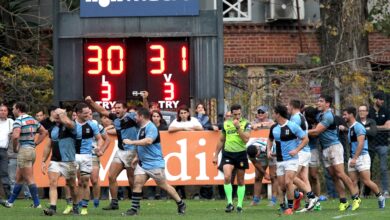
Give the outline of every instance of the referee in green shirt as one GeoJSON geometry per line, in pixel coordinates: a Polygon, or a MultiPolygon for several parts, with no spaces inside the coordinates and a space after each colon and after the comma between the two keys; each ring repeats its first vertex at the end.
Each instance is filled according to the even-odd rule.
{"type": "Polygon", "coordinates": [[[249,165],[246,150],[246,143],[249,139],[250,135],[250,123],[245,119],[241,117],[241,106],[236,104],[231,106],[231,110],[233,118],[225,121],[223,126],[221,138],[216,148],[213,160],[214,165],[217,165],[219,152],[223,149],[222,154],[221,166],[223,167],[224,179],[224,188],[228,204],[224,212],[232,212],[234,208],[232,200],[232,172],[235,167],[237,170],[237,181],[238,185],[237,192],[238,201],[237,206],[237,212],[242,212],[243,201],[245,194],[245,187],[244,183],[245,169],[248,169],[249,165]]]}

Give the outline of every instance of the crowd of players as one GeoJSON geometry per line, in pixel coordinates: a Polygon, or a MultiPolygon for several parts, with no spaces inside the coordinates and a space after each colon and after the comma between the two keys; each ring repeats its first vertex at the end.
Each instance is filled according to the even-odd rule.
{"type": "MultiPolygon", "coordinates": [[[[340,142],[335,117],[331,110],[332,100],[330,96],[323,95],[318,99],[317,108],[311,107],[302,108],[302,103],[298,100],[291,100],[287,106],[277,105],[272,109],[272,120],[264,117],[252,123],[242,117],[240,105],[232,105],[229,118],[223,123],[221,137],[215,151],[213,161],[224,173],[224,190],[227,201],[226,212],[232,212],[235,208],[240,214],[243,210],[243,202],[245,195],[245,185],[244,181],[245,171],[249,166],[248,159],[254,164],[256,173],[252,205],[258,204],[262,177],[272,180],[273,202],[279,201],[281,211],[288,216],[295,211],[302,212],[312,211],[318,205],[319,193],[318,169],[321,155],[324,166],[331,176],[340,199],[339,210],[358,209],[361,203],[357,184],[358,178],[376,194],[379,208],[385,208],[385,198],[377,186],[370,178],[370,159],[365,125],[356,121],[357,111],[353,106],[342,110],[343,118],[348,126],[348,140],[350,147],[350,157],[348,161],[348,176],[344,169],[344,148],[340,142]],[[270,127],[269,137],[249,140],[250,130],[270,127]],[[232,174],[236,172],[238,204],[234,207],[233,200],[232,174]],[[351,205],[346,199],[345,185],[351,196],[351,205]],[[301,200],[306,196],[306,206],[299,210],[301,200]],[[309,167],[314,169],[310,173],[310,178],[316,181],[309,182],[309,167]],[[222,159],[218,162],[218,156],[222,152],[222,159]]],[[[17,160],[16,183],[8,199],[0,202],[4,207],[12,208],[24,184],[28,185],[33,201],[32,207],[41,208],[32,168],[35,161],[35,146],[44,141],[47,134],[51,140],[44,142],[44,150],[42,164],[42,172],[48,175],[50,186],[49,208],[43,209],[44,214],[50,216],[57,213],[57,189],[58,179],[62,176],[66,181],[66,197],[67,205],[62,214],[74,214],[87,215],[90,196],[89,183],[90,179],[93,186],[97,185],[99,161],[98,157],[103,155],[109,144],[108,130],[92,118],[92,110],[100,113],[103,125],[107,118],[107,128],[111,128],[118,139],[118,148],[109,169],[109,188],[112,198],[110,203],[104,210],[119,210],[117,176],[126,169],[129,185],[132,189],[131,208],[121,214],[128,216],[139,215],[140,201],[143,197],[142,188],[150,177],[176,202],[178,214],[184,214],[187,206],[174,188],[168,184],[165,175],[165,162],[161,150],[159,130],[151,120],[153,111],[147,108],[141,107],[129,113],[125,103],[116,103],[112,111],[108,111],[87,97],[84,102],[75,106],[73,115],[70,119],[65,110],[58,108],[52,109],[51,113],[52,122],[43,126],[27,113],[28,107],[25,103],[19,102],[13,105],[13,113],[16,118],[11,130],[13,151],[18,153],[17,160]]],[[[268,114],[269,108],[262,106],[256,110],[259,116],[268,114]]],[[[99,204],[99,189],[93,190],[94,206],[99,204]]],[[[216,126],[210,126],[211,130],[217,130],[216,126]]]]}
{"type": "Polygon", "coordinates": [[[99,128],[99,124],[92,120],[91,113],[91,108],[112,120],[118,140],[118,149],[110,168],[110,188],[112,199],[110,206],[105,208],[107,210],[118,209],[117,187],[115,179],[123,169],[127,170],[129,185],[132,189],[132,207],[121,215],[137,215],[140,208],[140,201],[142,197],[142,187],[149,178],[153,178],[159,187],[166,191],[170,197],[176,201],[178,214],[184,214],[187,206],[172,186],[167,183],[164,170],[165,162],[161,150],[159,133],[156,126],[150,120],[150,110],[145,108],[138,108],[136,112],[127,112],[126,103],[116,103],[113,112],[109,112],[95,103],[91,98],[87,97],[84,103],[77,104],[74,109],[75,115],[74,120],[68,118],[66,111],[57,107],[52,113],[53,124],[47,130],[35,119],[26,113],[28,107],[26,103],[20,102],[13,105],[13,113],[16,119],[13,124],[12,135],[13,151],[18,153],[18,164],[16,172],[16,183],[9,198],[0,202],[5,208],[12,208],[21,190],[24,183],[28,184],[33,201],[33,208],[41,208],[37,187],[34,182],[33,167],[35,160],[35,147],[42,142],[48,133],[51,141],[45,142],[42,164],[42,171],[48,173],[50,185],[50,196],[49,207],[43,210],[44,214],[50,216],[57,213],[57,185],[59,177],[64,176],[68,189],[66,194],[67,206],[63,214],[74,214],[87,215],[90,195],[89,186],[89,181],[92,175],[94,158],[102,155],[107,147],[109,142],[104,130],[99,128]],[[45,167],[50,153],[52,154],[48,168],[45,167]],[[76,186],[76,177],[79,181],[76,186]],[[36,139],[36,133],[40,133],[36,139]]]}
{"type": "MultiPolygon", "coordinates": [[[[225,122],[220,142],[216,148],[213,163],[218,164],[218,154],[222,151],[222,163],[224,175],[224,188],[227,199],[226,212],[232,212],[235,208],[232,201],[232,171],[237,168],[237,194],[238,202],[236,208],[237,212],[242,212],[242,202],[245,194],[244,173],[248,166],[248,158],[254,164],[256,171],[253,205],[259,202],[259,186],[260,182],[264,176],[268,175],[265,171],[268,166],[269,174],[272,184],[274,204],[277,196],[280,203],[280,210],[287,215],[291,215],[294,211],[305,212],[315,209],[320,210],[319,197],[320,190],[319,185],[318,168],[320,164],[320,158],[331,177],[340,199],[339,210],[344,211],[348,209],[356,210],[360,207],[361,201],[358,185],[358,179],[374,193],[378,200],[378,207],[382,210],[385,206],[385,197],[378,187],[370,178],[370,170],[371,162],[368,150],[367,130],[370,126],[365,122],[357,121],[357,109],[353,107],[348,107],[342,110],[342,117],[347,126],[349,149],[349,157],[347,166],[348,176],[344,169],[344,148],[339,139],[339,126],[331,109],[332,97],[323,95],[318,98],[317,108],[311,107],[303,108],[301,100],[291,100],[287,106],[277,105],[272,110],[272,117],[274,121],[270,127],[270,132],[267,140],[257,139],[249,141],[249,131],[258,127],[269,126],[268,121],[264,120],[258,123],[251,124],[245,119],[241,117],[241,107],[236,105],[231,106],[231,112],[233,119],[225,122]],[[314,184],[309,183],[308,166],[315,171],[310,173],[314,184]],[[345,186],[351,194],[351,204],[347,201],[345,186]],[[306,203],[304,208],[298,210],[305,193],[306,203]],[[311,188],[312,184],[315,189],[311,188]]],[[[383,121],[382,128],[390,128],[390,117],[383,107],[383,93],[375,94],[376,106],[371,110],[377,112],[375,118],[383,121]]],[[[264,107],[260,107],[257,113],[261,115],[267,112],[264,107]]],[[[369,110],[366,105],[359,106],[359,112],[369,110]]]]}

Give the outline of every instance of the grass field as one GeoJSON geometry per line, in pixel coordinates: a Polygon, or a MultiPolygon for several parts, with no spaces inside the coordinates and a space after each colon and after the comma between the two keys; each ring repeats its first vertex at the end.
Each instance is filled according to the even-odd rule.
{"type": "MultiPolygon", "coordinates": [[[[252,207],[249,206],[249,201],[245,201],[244,206],[244,212],[240,214],[236,213],[224,213],[225,201],[217,200],[190,200],[186,201],[187,205],[187,212],[185,216],[178,216],[176,213],[176,204],[171,200],[154,201],[156,200],[141,200],[141,211],[139,215],[135,217],[123,217],[119,215],[130,206],[130,200],[120,201],[120,210],[112,211],[104,211],[100,208],[108,204],[108,200],[101,201],[100,207],[96,208],[90,207],[88,216],[65,216],[60,214],[50,217],[44,215],[42,209],[36,209],[28,208],[32,201],[20,200],[16,201],[13,208],[9,209],[0,206],[0,219],[26,220],[35,219],[90,219],[96,220],[101,219],[103,220],[136,218],[139,219],[201,219],[205,220],[224,219],[251,219],[255,220],[264,219],[270,220],[275,219],[295,219],[304,220],[309,219],[313,220],[332,219],[364,219],[369,220],[390,219],[390,207],[383,210],[377,209],[377,199],[363,199],[362,204],[360,209],[356,211],[339,212],[337,209],[338,205],[338,200],[332,200],[321,202],[322,207],[322,211],[313,211],[309,213],[295,213],[291,216],[284,216],[279,214],[276,207],[268,207],[267,202],[263,201],[258,206],[252,207]]],[[[58,213],[61,213],[66,203],[62,199],[58,205],[58,213]]],[[[43,200],[42,205],[46,206],[48,200],[43,200]]]]}

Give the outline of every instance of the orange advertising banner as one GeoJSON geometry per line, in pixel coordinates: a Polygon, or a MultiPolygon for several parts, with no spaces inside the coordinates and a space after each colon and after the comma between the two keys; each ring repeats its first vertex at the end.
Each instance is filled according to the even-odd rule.
{"type": "MultiPolygon", "coordinates": [[[[217,166],[213,165],[212,160],[217,143],[219,142],[221,133],[214,131],[204,131],[182,132],[170,133],[164,131],[160,132],[162,149],[166,165],[165,171],[168,182],[173,185],[210,185],[223,184],[223,173],[217,170],[217,166]]],[[[116,151],[118,149],[116,136],[110,136],[111,141],[109,146],[105,153],[100,159],[100,167],[99,178],[101,186],[108,186],[108,172],[116,151]]],[[[49,185],[48,176],[41,173],[41,166],[44,144],[39,144],[36,149],[36,162],[34,165],[34,175],[37,185],[41,187],[45,187],[49,185]]],[[[245,179],[247,183],[253,183],[255,174],[253,165],[250,162],[250,167],[246,172],[245,179]]],[[[269,130],[260,130],[251,132],[251,138],[268,138],[269,130]]],[[[118,177],[118,184],[124,186],[128,185],[126,173],[124,170],[118,177]]],[[[62,178],[58,183],[61,187],[65,182],[62,178]]],[[[146,185],[153,185],[154,181],[149,180],[146,185]]],[[[222,158],[220,153],[219,158],[222,158]]]]}

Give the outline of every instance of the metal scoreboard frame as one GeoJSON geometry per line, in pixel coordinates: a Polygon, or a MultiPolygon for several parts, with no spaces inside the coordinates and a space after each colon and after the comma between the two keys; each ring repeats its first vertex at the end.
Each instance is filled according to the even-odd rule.
{"type": "MultiPolygon", "coordinates": [[[[198,0],[199,14],[193,12],[197,10],[191,9],[191,13],[187,15],[175,15],[125,16],[121,17],[113,15],[82,17],[79,11],[67,12],[61,10],[59,1],[53,1],[54,15],[53,49],[54,53],[53,57],[55,78],[54,89],[55,102],[59,103],[70,101],[82,101],[85,95],[91,95],[103,102],[132,100],[141,91],[150,90],[149,100],[159,102],[164,109],[174,108],[181,104],[189,104],[193,101],[208,99],[217,99],[217,112],[219,116],[223,115],[224,107],[223,78],[223,36],[222,1],[198,0]]],[[[180,2],[171,0],[172,4],[180,2]]],[[[94,1],[83,0],[90,3],[94,1]]]]}

